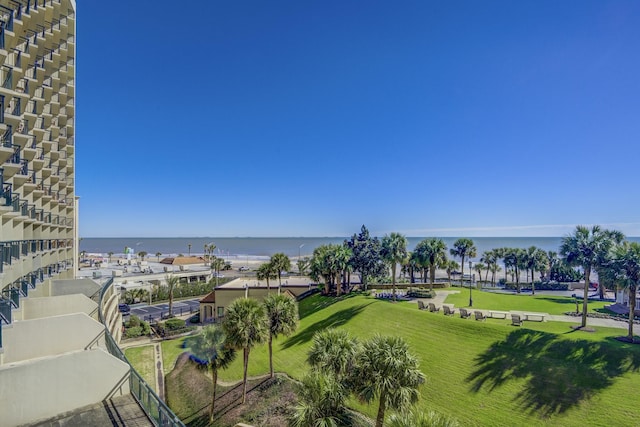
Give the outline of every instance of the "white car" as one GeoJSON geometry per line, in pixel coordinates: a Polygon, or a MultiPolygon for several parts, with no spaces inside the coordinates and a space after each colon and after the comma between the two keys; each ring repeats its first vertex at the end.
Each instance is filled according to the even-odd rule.
{"type": "Polygon", "coordinates": [[[218,278],[222,278],[226,277],[224,275],[220,273],[215,272],[214,271],[213,276],[218,278]]]}

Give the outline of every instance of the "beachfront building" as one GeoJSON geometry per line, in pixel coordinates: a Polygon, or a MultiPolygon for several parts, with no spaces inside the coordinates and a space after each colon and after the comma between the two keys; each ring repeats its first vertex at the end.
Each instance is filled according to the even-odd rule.
{"type": "MultiPolygon", "coordinates": [[[[0,420],[2,426],[29,425],[47,420],[90,414],[84,421],[76,421],[75,425],[111,425],[108,414],[122,419],[121,405],[133,405],[134,414],[144,426],[145,414],[132,397],[134,383],[140,392],[143,387],[132,379],[132,369],[123,357],[115,356],[121,332],[122,319],[118,309],[118,295],[112,281],[98,283],[90,279],[76,279],[77,259],[77,200],[75,194],[75,146],[74,141],[76,28],[74,0],[0,0],[0,217],[0,420]]],[[[161,405],[156,403],[156,414],[161,405]]]]}
{"type": "Polygon", "coordinates": [[[279,285],[277,280],[271,280],[268,286],[266,281],[254,280],[248,280],[245,278],[239,278],[217,287],[210,293],[200,300],[200,320],[204,323],[220,321],[224,316],[226,308],[234,300],[238,298],[252,298],[262,301],[267,295],[278,293],[288,295],[294,299],[318,286],[311,284],[307,277],[290,277],[282,281],[282,286],[279,285]]]}
{"type": "Polygon", "coordinates": [[[75,3],[68,1],[26,1],[0,0],[0,214],[2,218],[0,225],[0,280],[3,298],[2,312],[5,316],[9,308],[19,304],[18,300],[35,290],[38,284],[52,280],[73,278],[77,258],[76,231],[77,215],[74,180],[75,172],[74,124],[75,112],[75,3]]]}

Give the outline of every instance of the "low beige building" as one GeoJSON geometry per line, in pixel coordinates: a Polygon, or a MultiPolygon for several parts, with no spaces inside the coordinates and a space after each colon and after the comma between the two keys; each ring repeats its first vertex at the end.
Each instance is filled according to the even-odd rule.
{"type": "Polygon", "coordinates": [[[261,302],[268,294],[286,293],[296,298],[312,289],[317,285],[311,283],[309,277],[288,277],[282,280],[282,286],[279,285],[277,280],[271,280],[268,287],[267,282],[253,279],[239,278],[223,285],[217,287],[200,301],[200,318],[201,322],[214,322],[219,320],[224,317],[226,308],[233,301],[238,298],[254,298],[261,302]]]}

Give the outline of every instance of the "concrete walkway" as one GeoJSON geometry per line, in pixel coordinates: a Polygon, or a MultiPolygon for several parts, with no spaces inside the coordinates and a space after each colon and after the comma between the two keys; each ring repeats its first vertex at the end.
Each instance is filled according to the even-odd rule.
{"type": "MultiPolygon", "coordinates": [[[[595,318],[588,316],[587,323],[588,326],[595,326],[626,329],[628,328],[628,322],[620,320],[595,318]]],[[[434,298],[428,299],[422,299],[423,303],[431,302],[438,306],[442,306],[448,296],[448,295],[462,292],[458,290],[435,290],[436,294],[434,298]]],[[[564,315],[548,315],[549,321],[555,321],[573,323],[577,325],[581,323],[581,317],[577,317],[564,315]]],[[[475,307],[473,306],[472,311],[481,311],[486,314],[489,310],[475,307]]],[[[521,311],[515,310],[511,310],[515,313],[519,313],[521,311]]]]}
{"type": "Polygon", "coordinates": [[[163,367],[162,348],[160,342],[154,344],[155,364],[156,382],[157,386],[156,391],[159,398],[163,401],[165,401],[164,371],[163,367]]]}

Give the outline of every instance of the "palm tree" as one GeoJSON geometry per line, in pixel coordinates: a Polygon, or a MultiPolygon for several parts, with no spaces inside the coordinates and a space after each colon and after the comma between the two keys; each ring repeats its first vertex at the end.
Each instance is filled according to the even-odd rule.
{"type": "MultiPolygon", "coordinates": [[[[488,282],[488,277],[490,270],[495,274],[494,269],[494,265],[497,265],[498,256],[496,250],[488,250],[490,251],[485,251],[480,259],[480,262],[485,264],[486,266],[485,282],[488,282]]],[[[493,283],[493,277],[492,280],[493,283]]]]}
{"type": "Polygon", "coordinates": [[[291,268],[291,262],[289,258],[286,254],[282,253],[277,253],[271,256],[270,262],[277,273],[278,278],[279,282],[279,286],[281,287],[281,275],[283,271],[288,272],[291,268]]]}
{"type": "Polygon", "coordinates": [[[160,262],[160,256],[163,254],[160,252],[156,252],[155,255],[157,257],[157,261],[160,262]]]}
{"type": "Polygon", "coordinates": [[[240,298],[231,302],[227,308],[223,324],[223,328],[227,337],[227,341],[231,347],[243,350],[243,361],[244,365],[243,384],[243,392],[242,403],[244,404],[246,400],[247,377],[249,357],[251,348],[258,344],[262,343],[267,339],[268,333],[268,320],[263,305],[256,300],[251,298],[240,298]]]}
{"type": "Polygon", "coordinates": [[[269,333],[268,344],[269,350],[270,378],[274,377],[272,350],[272,341],[280,335],[287,336],[291,335],[297,328],[299,319],[298,312],[298,307],[296,301],[289,297],[284,295],[273,294],[265,297],[264,304],[269,325],[269,333]]]}
{"type": "Polygon", "coordinates": [[[464,278],[464,270],[465,258],[471,258],[476,256],[476,248],[472,240],[467,238],[460,238],[454,242],[454,248],[450,249],[450,254],[454,257],[461,257],[461,274],[462,276],[461,283],[464,278]]]}
{"type": "Polygon", "coordinates": [[[526,251],[520,248],[504,248],[502,252],[504,259],[505,268],[512,268],[515,276],[516,290],[517,294],[521,293],[520,280],[520,268],[526,268],[526,251]]]}
{"type": "Polygon", "coordinates": [[[188,243],[188,256],[190,256],[192,244],[190,243],[188,243]]]}
{"type": "Polygon", "coordinates": [[[310,266],[310,259],[307,257],[303,257],[305,258],[298,259],[297,263],[298,273],[302,276],[306,275],[306,273],[310,266]]]}
{"type": "Polygon", "coordinates": [[[382,258],[391,266],[392,278],[392,285],[393,301],[396,302],[396,272],[397,264],[402,262],[407,256],[407,240],[405,236],[399,233],[393,232],[389,235],[385,235],[382,239],[381,245],[383,250],[381,250],[382,258]]]}
{"type": "Polygon", "coordinates": [[[482,271],[486,270],[488,275],[488,270],[489,270],[488,266],[481,262],[478,262],[473,265],[473,270],[475,270],[477,272],[478,276],[478,283],[480,287],[482,285],[480,284],[482,271]]]}
{"type": "Polygon", "coordinates": [[[356,360],[356,356],[361,348],[356,338],[353,338],[345,329],[326,329],[314,334],[311,348],[309,351],[307,361],[314,369],[334,376],[341,381],[353,371],[356,360]]]}
{"type": "MultiPolygon", "coordinates": [[[[613,230],[605,230],[605,232],[612,243],[612,247],[618,245],[622,244],[625,239],[625,235],[621,232],[613,230]]],[[[594,268],[599,277],[600,275],[600,268],[606,263],[608,259],[609,253],[602,253],[599,257],[594,268]]],[[[599,279],[599,284],[598,289],[599,293],[599,297],[601,300],[605,297],[604,293],[606,288],[608,284],[607,280],[607,275],[604,273],[605,281],[599,279]]]]}
{"type": "Polygon", "coordinates": [[[437,267],[443,265],[446,259],[446,245],[443,240],[435,238],[431,238],[420,241],[414,250],[419,254],[418,258],[424,267],[429,270],[430,275],[429,279],[430,289],[432,292],[435,279],[435,275],[437,267]]]}
{"type": "Polygon", "coordinates": [[[337,297],[341,295],[342,287],[342,279],[343,273],[347,271],[352,254],[352,250],[343,245],[336,245],[334,250],[333,257],[333,266],[335,270],[336,280],[336,287],[337,285],[336,293],[337,297]]]}
{"type": "Polygon", "coordinates": [[[170,276],[165,276],[165,281],[166,279],[168,289],[169,309],[169,317],[173,317],[172,309],[173,305],[174,289],[179,282],[179,277],[172,275],[168,275],[170,276]]]}
{"type": "Polygon", "coordinates": [[[290,419],[290,427],[332,427],[353,426],[355,421],[352,413],[348,411],[345,405],[350,393],[345,384],[337,379],[332,375],[316,371],[312,371],[303,378],[298,390],[298,403],[295,407],[290,419]]]}
{"type": "Polygon", "coordinates": [[[149,254],[145,251],[141,251],[137,254],[140,256],[142,262],[143,261],[144,261],[145,256],[146,256],[149,254]]]}
{"type": "Polygon", "coordinates": [[[610,238],[609,232],[596,225],[590,229],[584,226],[577,226],[573,233],[567,236],[563,237],[560,249],[560,254],[566,263],[570,266],[576,266],[581,267],[584,272],[584,278],[585,282],[583,299],[582,328],[586,327],[587,321],[588,297],[588,292],[591,272],[597,265],[598,261],[604,258],[604,254],[608,252],[613,245],[614,241],[610,238]]]}
{"type": "Polygon", "coordinates": [[[379,406],[376,421],[376,427],[382,427],[386,409],[400,410],[417,401],[419,396],[418,388],[425,380],[424,374],[418,368],[419,362],[409,351],[407,343],[400,337],[386,337],[378,335],[365,342],[362,349],[358,354],[358,358],[354,372],[354,386],[355,392],[359,399],[365,402],[371,402],[377,397],[379,401],[379,406]]]}
{"type": "Polygon", "coordinates": [[[203,328],[202,333],[198,335],[190,342],[191,350],[196,362],[201,366],[207,367],[210,370],[212,378],[212,395],[211,406],[209,414],[209,422],[213,421],[216,393],[218,373],[218,369],[225,369],[234,359],[236,354],[234,349],[226,344],[224,332],[218,325],[210,325],[203,328]]]}
{"type": "Polygon", "coordinates": [[[110,252],[112,251],[108,252],[108,262],[111,263],[112,257],[114,254],[114,252],[110,252]]]}
{"type": "Polygon", "coordinates": [[[270,291],[270,279],[274,279],[277,278],[276,270],[271,262],[268,262],[263,264],[257,269],[256,274],[258,280],[266,280],[267,284],[268,294],[270,291]]]}
{"type": "Polygon", "coordinates": [[[531,272],[531,277],[532,295],[535,295],[535,271],[545,271],[547,267],[548,262],[547,253],[541,249],[534,246],[530,246],[524,254],[524,263],[527,270],[531,272]]]}
{"type": "Polygon", "coordinates": [[[310,264],[310,275],[312,279],[317,282],[321,280],[325,282],[324,291],[325,296],[329,294],[333,278],[333,273],[331,263],[332,244],[325,245],[320,245],[314,249],[310,264]]]}
{"type": "Polygon", "coordinates": [[[447,260],[444,264],[446,273],[447,273],[448,278],[449,286],[451,286],[451,276],[453,272],[458,270],[461,266],[454,260],[447,260]]]}
{"type": "Polygon", "coordinates": [[[637,288],[640,284],[640,243],[634,242],[624,242],[623,244],[617,245],[612,249],[609,260],[601,270],[601,275],[606,276],[620,287],[628,291],[629,299],[628,334],[627,338],[632,343],[634,339],[633,329],[635,314],[637,288]]]}

